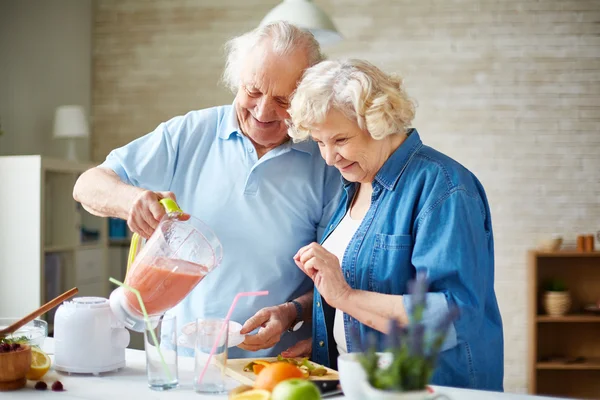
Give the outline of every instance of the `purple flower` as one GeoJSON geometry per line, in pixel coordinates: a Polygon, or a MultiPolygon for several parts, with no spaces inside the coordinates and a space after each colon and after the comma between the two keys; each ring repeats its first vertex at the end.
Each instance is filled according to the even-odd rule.
{"type": "Polygon", "coordinates": [[[423,346],[424,342],[425,326],[421,323],[414,323],[409,328],[409,355],[414,356],[421,357],[424,352],[423,346]]]}
{"type": "Polygon", "coordinates": [[[388,332],[386,336],[386,341],[385,345],[387,349],[395,349],[400,348],[403,341],[403,335],[404,333],[402,328],[399,323],[396,319],[393,318],[389,320],[389,327],[388,332]]]}
{"type": "Polygon", "coordinates": [[[408,311],[414,321],[417,322],[421,321],[423,313],[426,307],[426,296],[428,289],[428,285],[425,271],[418,271],[415,280],[409,282],[408,286],[409,292],[411,296],[411,309],[408,311]]]}

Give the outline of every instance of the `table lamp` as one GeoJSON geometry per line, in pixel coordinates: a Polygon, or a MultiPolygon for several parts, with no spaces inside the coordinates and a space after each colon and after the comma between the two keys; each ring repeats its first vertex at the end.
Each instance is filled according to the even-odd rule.
{"type": "Polygon", "coordinates": [[[68,148],[67,159],[73,161],[77,161],[75,142],[76,138],[83,138],[89,136],[89,130],[83,106],[75,105],[65,105],[57,108],[55,113],[54,126],[54,138],[66,138],[68,141],[68,148]]]}
{"type": "Polygon", "coordinates": [[[284,0],[267,14],[260,23],[260,27],[276,21],[286,21],[311,32],[322,46],[332,44],[342,40],[342,36],[338,31],[331,19],[316,5],[310,0],[284,0]]]}

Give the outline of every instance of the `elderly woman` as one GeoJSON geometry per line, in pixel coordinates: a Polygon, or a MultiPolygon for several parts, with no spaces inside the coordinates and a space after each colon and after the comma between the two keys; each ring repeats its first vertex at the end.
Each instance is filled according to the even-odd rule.
{"type": "MultiPolygon", "coordinates": [[[[424,322],[433,326],[452,305],[460,310],[460,316],[450,328],[432,380],[433,384],[494,390],[503,390],[503,335],[501,319],[494,290],[494,251],[490,211],[483,187],[473,174],[453,159],[423,144],[417,130],[410,128],[415,113],[399,79],[388,75],[365,61],[324,61],[307,70],[293,97],[290,107],[290,135],[296,142],[312,138],[319,146],[326,163],[337,168],[344,178],[344,188],[341,201],[320,244],[313,243],[300,249],[295,257],[296,263],[314,282],[312,357],[316,362],[335,367],[337,354],[356,351],[350,332],[358,328],[361,338],[369,331],[386,332],[391,317],[406,325],[409,321],[407,311],[411,306],[411,297],[407,294],[407,282],[416,276],[417,271],[426,273],[429,284],[424,322]]],[[[288,356],[297,355],[312,346],[304,341],[283,353],[288,356]]]]}

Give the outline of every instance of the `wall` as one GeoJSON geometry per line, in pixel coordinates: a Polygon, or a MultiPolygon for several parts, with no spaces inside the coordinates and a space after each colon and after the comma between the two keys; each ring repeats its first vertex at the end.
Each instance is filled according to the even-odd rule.
{"type": "MultiPolygon", "coordinates": [[[[419,102],[416,124],[425,142],[454,157],[476,173],[486,187],[492,209],[496,242],[496,288],[505,325],[505,388],[510,391],[524,391],[526,387],[527,324],[526,319],[526,250],[534,246],[539,238],[559,232],[572,241],[575,233],[600,230],[600,23],[600,1],[583,1],[371,0],[321,0],[316,2],[329,12],[347,40],[327,50],[331,57],[361,57],[404,76],[408,91],[419,102]]],[[[217,84],[223,64],[221,46],[227,38],[256,26],[276,1],[132,1],[101,0],[96,3],[94,26],[94,79],[93,110],[94,116],[93,157],[99,162],[111,150],[153,129],[159,122],[192,109],[231,102],[232,96],[217,84]]]]}
{"type": "MultiPolygon", "coordinates": [[[[52,138],[54,111],[57,106],[65,104],[80,104],[90,111],[91,97],[91,64],[92,0],[1,0],[0,5],[0,122],[5,133],[0,138],[0,155],[41,154],[58,157],[66,156],[66,142],[52,138]]],[[[79,139],[77,145],[78,156],[82,160],[89,159],[89,139],[79,139]]]]}

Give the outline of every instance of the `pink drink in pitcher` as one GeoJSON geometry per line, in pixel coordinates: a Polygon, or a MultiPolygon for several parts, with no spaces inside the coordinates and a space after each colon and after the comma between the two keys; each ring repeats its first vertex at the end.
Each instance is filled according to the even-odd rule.
{"type": "MultiPolygon", "coordinates": [[[[137,289],[142,297],[146,310],[149,315],[159,314],[177,305],[206,275],[210,270],[205,266],[182,260],[166,258],[156,258],[153,264],[140,264],[127,276],[126,284],[137,289]]],[[[132,292],[126,291],[125,296],[130,307],[141,314],[138,299],[132,292]]]]}
{"type": "MultiPolygon", "coordinates": [[[[170,199],[163,199],[159,201],[167,212],[147,242],[143,243],[137,233],[133,235],[130,248],[125,284],[139,293],[148,315],[155,317],[161,315],[181,302],[196,286],[204,277],[220,264],[224,252],[220,242],[213,231],[201,221],[181,211],[176,203],[170,199]]],[[[129,290],[124,291],[122,286],[112,292],[110,298],[110,307],[115,317],[127,328],[141,333],[147,328],[137,296],[129,290]]]]}

